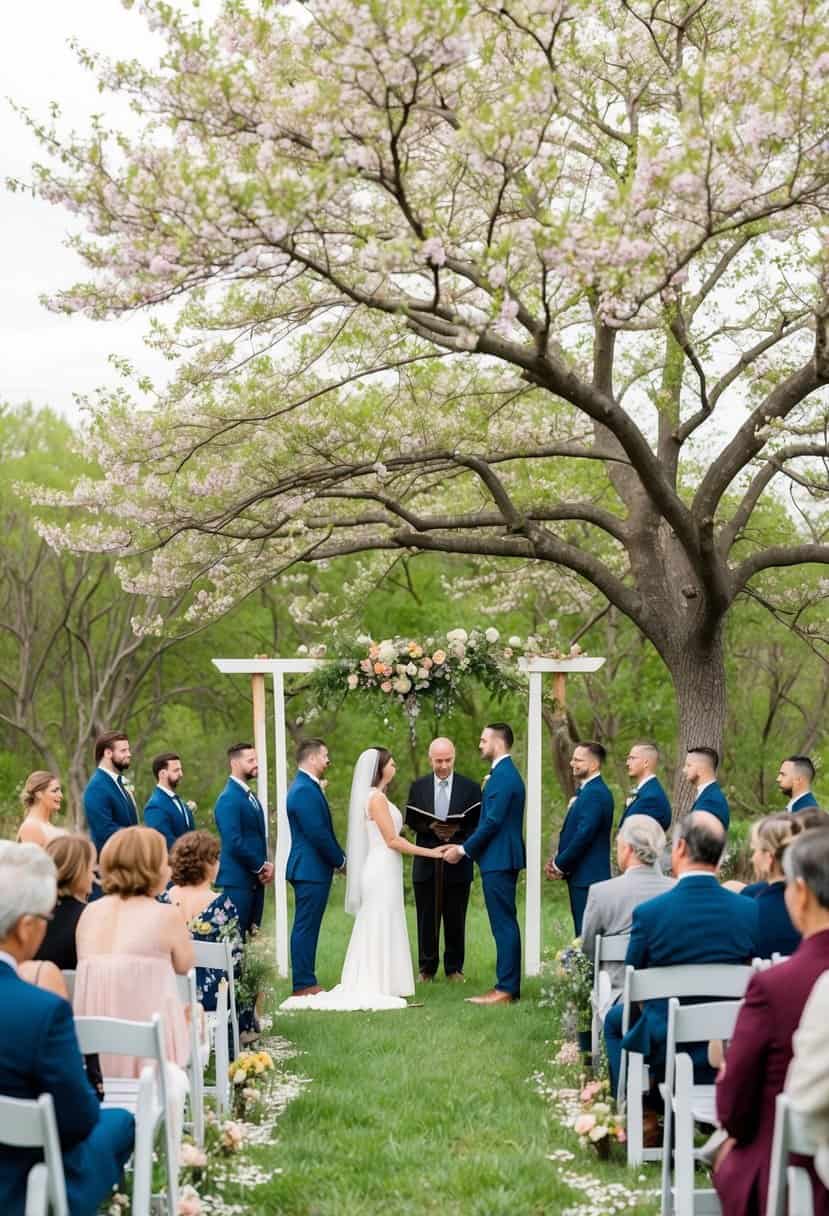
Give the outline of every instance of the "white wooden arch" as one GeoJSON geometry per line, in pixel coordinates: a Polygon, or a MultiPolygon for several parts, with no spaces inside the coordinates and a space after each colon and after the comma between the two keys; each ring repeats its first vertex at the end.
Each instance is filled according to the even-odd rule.
{"type": "MultiPolygon", "coordinates": [[[[223,674],[251,676],[254,740],[259,762],[257,795],[268,816],[268,840],[274,840],[273,810],[275,806],[275,954],[277,973],[284,977],[289,975],[289,935],[286,868],[291,845],[286,806],[288,784],[287,739],[285,719],[284,675],[312,672],[326,660],[258,658],[253,659],[213,659],[215,665],[223,674]],[[265,678],[272,676],[274,705],[274,800],[269,782],[265,678]]],[[[596,671],[605,663],[604,657],[581,657],[563,660],[542,658],[522,659],[519,665],[528,676],[527,789],[526,822],[527,870],[524,940],[524,964],[526,976],[539,974],[541,959],[542,787],[543,730],[542,707],[543,679],[545,674],[554,674],[554,694],[559,703],[564,704],[566,675],[596,671]]]]}

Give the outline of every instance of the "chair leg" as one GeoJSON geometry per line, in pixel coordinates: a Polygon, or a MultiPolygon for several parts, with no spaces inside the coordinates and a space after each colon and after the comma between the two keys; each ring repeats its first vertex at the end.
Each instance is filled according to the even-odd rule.
{"type": "Polygon", "coordinates": [[[639,1166],[643,1160],[643,1111],[642,1094],[643,1072],[643,1058],[640,1054],[628,1052],[627,1056],[626,1099],[627,1135],[627,1166],[639,1166]]]}
{"type": "Polygon", "coordinates": [[[677,1216],[694,1216],[694,1170],[695,1166],[693,1150],[694,1122],[691,1107],[691,1098],[693,1082],[693,1066],[690,1057],[684,1053],[676,1056],[675,1069],[676,1083],[674,1169],[674,1209],[677,1216]]]}

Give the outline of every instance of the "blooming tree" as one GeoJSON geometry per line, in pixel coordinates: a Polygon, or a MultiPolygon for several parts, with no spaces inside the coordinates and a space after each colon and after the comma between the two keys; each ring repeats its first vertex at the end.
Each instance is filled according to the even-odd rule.
{"type": "Polygon", "coordinates": [[[178,321],[154,326],[153,339],[178,362],[157,408],[141,412],[123,391],[101,395],[89,440],[108,475],[76,486],[67,541],[145,555],[131,585],[159,595],[201,579],[194,610],[209,614],[296,564],[362,551],[461,553],[521,561],[566,569],[596,589],[650,638],[672,674],[681,713],[680,744],[720,741],[725,711],[722,628],[731,604],[781,566],[829,562],[819,503],[826,484],[829,359],[829,141],[829,6],[821,0],[762,0],[738,6],[718,0],[312,0],[299,11],[263,0],[258,11],[231,0],[212,26],[193,21],[156,0],[144,0],[147,19],[166,36],[167,51],[157,68],[89,59],[104,88],[129,94],[141,119],[135,138],[97,127],[83,139],[31,121],[55,158],[35,172],[39,194],[80,214],[84,230],[73,240],[93,274],[51,300],[52,307],[103,318],[181,298],[178,321]],[[760,504],[788,481],[810,521],[770,535],[755,526],[760,504]]]}

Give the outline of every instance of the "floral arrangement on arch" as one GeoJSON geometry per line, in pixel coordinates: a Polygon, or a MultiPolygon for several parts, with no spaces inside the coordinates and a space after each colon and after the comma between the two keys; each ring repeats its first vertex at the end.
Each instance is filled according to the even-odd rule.
{"type": "Polygon", "coordinates": [[[508,646],[501,646],[499,630],[491,627],[484,630],[451,629],[445,636],[445,641],[430,636],[422,640],[397,636],[376,641],[365,635],[357,638],[358,651],[353,656],[335,659],[313,674],[311,681],[312,698],[318,707],[326,706],[334,697],[355,694],[363,697],[385,716],[390,706],[397,706],[407,715],[412,735],[424,700],[430,700],[437,718],[450,714],[466,681],[476,680],[497,696],[513,692],[521,686],[519,675],[509,664],[515,653],[512,643],[520,644],[520,638],[511,638],[508,646]]]}

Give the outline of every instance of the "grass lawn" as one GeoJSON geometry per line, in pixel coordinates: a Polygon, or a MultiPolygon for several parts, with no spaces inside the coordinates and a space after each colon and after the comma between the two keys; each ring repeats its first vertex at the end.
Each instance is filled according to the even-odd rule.
{"type": "MultiPolygon", "coordinates": [[[[538,1006],[539,980],[526,980],[519,1005],[483,1009],[465,1004],[462,997],[487,990],[494,981],[494,950],[477,878],[468,917],[466,983],[463,987],[442,981],[417,987],[422,1008],[372,1014],[307,1012],[275,1015],[273,1032],[291,1041],[299,1054],[289,1067],[311,1081],[279,1118],[275,1142],[251,1149],[251,1159],[265,1171],[282,1171],[252,1192],[244,1210],[302,1216],[404,1216],[437,1212],[452,1216],[514,1216],[571,1211],[583,1215],[620,1210],[643,1215],[657,1211],[656,1199],[640,1193],[659,1184],[654,1166],[639,1174],[627,1171],[619,1148],[618,1162],[602,1163],[567,1130],[545,1092],[577,1081],[552,1063],[557,1032],[549,1011],[538,1006]]],[[[325,986],[336,984],[352,923],[342,910],[343,885],[334,885],[322,932],[317,975],[325,986]]],[[[564,886],[552,883],[545,891],[545,944],[558,946],[571,936],[564,886]]],[[[412,905],[408,905],[411,944],[416,942],[412,905]]],[[[276,1004],[289,992],[288,982],[278,984],[276,1004]]]]}

